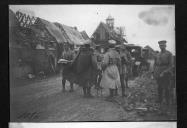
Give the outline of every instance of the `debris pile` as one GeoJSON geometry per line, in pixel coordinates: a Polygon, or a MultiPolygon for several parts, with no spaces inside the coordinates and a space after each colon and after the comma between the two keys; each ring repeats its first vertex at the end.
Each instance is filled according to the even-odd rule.
{"type": "Polygon", "coordinates": [[[157,86],[156,81],[152,79],[147,75],[143,76],[145,77],[138,77],[132,81],[129,81],[129,87],[126,91],[126,97],[119,101],[118,99],[118,104],[122,105],[124,109],[125,110],[129,112],[136,110],[134,111],[136,111],[138,115],[143,116],[148,112],[155,112],[159,110],[159,107],[157,103],[156,104],[157,94],[157,86]]]}
{"type": "MultiPolygon", "coordinates": [[[[129,81],[129,88],[126,89],[126,97],[122,98],[119,98],[119,97],[115,99],[115,102],[123,108],[130,115],[134,113],[137,121],[138,119],[139,121],[139,117],[143,117],[141,120],[145,117],[152,115],[156,116],[156,115],[158,116],[162,113],[168,111],[168,110],[171,111],[170,114],[168,112],[165,118],[168,119],[176,119],[176,112],[175,105],[171,108],[161,106],[156,102],[157,98],[157,85],[155,80],[150,77],[152,73],[146,72],[143,75],[143,77],[141,76],[131,81],[129,81]],[[163,110],[160,109],[163,108],[163,110]]],[[[159,118],[161,117],[157,117],[159,118]]],[[[164,117],[163,118],[164,120],[164,117]]]]}

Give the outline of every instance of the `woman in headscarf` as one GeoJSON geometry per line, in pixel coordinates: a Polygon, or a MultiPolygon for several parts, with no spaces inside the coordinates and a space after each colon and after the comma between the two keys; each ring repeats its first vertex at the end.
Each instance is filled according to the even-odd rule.
{"type": "Polygon", "coordinates": [[[120,57],[119,53],[115,50],[115,47],[116,41],[112,40],[109,40],[109,48],[105,54],[104,57],[103,64],[102,66],[104,71],[103,76],[101,80],[101,87],[109,89],[110,93],[110,95],[106,98],[112,99],[115,94],[114,94],[116,89],[120,87],[121,85],[120,81],[120,77],[118,68],[120,65],[120,57]]]}

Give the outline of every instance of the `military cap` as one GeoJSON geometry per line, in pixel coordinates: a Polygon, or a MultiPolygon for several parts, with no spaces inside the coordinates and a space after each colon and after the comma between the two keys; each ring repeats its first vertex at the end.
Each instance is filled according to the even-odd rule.
{"type": "Polygon", "coordinates": [[[162,40],[157,42],[159,43],[157,44],[162,45],[166,45],[167,41],[166,40],[162,40]]]}

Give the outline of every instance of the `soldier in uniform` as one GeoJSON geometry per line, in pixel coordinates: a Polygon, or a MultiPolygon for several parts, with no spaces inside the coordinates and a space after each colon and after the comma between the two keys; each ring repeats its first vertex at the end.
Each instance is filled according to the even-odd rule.
{"type": "Polygon", "coordinates": [[[171,100],[170,97],[170,83],[171,77],[168,76],[170,76],[169,73],[170,69],[171,71],[172,65],[172,54],[168,51],[166,49],[166,40],[162,40],[158,42],[159,46],[161,50],[158,54],[156,58],[155,67],[154,76],[157,82],[158,86],[158,101],[162,106],[163,104],[164,98],[166,101],[166,105],[170,106],[169,105],[171,100]]]}
{"type": "Polygon", "coordinates": [[[116,50],[117,50],[119,54],[121,59],[121,63],[119,69],[120,77],[122,92],[122,97],[126,96],[125,95],[125,88],[128,86],[126,84],[128,83],[124,81],[128,80],[126,79],[128,74],[128,69],[127,68],[129,67],[127,67],[129,63],[127,55],[128,54],[124,51],[126,51],[126,49],[124,45],[118,45],[116,46],[116,50]]]}
{"type": "Polygon", "coordinates": [[[94,52],[94,56],[93,57],[95,63],[96,61],[97,68],[96,83],[96,87],[95,85],[96,89],[98,89],[100,88],[100,83],[102,76],[102,68],[101,67],[103,59],[103,54],[101,54],[100,49],[100,45],[96,45],[94,52]]]}
{"type": "Polygon", "coordinates": [[[132,74],[132,57],[130,53],[124,45],[123,47],[123,51],[126,55],[127,59],[125,62],[127,69],[127,71],[125,77],[126,86],[128,89],[128,80],[129,78],[132,74]]]}
{"type": "Polygon", "coordinates": [[[119,54],[115,49],[115,47],[116,41],[112,40],[109,40],[109,48],[106,53],[105,53],[103,62],[103,66],[102,66],[104,71],[103,74],[101,81],[101,87],[109,89],[110,93],[109,97],[107,97],[107,100],[112,100],[112,98],[113,98],[115,94],[115,90],[121,86],[120,79],[119,71],[118,69],[118,65],[120,65],[120,60],[121,62],[119,54]]]}

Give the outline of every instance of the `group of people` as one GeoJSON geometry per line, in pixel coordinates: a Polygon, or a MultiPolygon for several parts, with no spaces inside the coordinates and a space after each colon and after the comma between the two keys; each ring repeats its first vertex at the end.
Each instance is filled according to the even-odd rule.
{"type": "MultiPolygon", "coordinates": [[[[105,53],[101,53],[100,49],[101,47],[100,45],[96,45],[95,48],[90,48],[92,47],[88,44],[86,44],[82,46],[79,48],[79,52],[76,54],[75,55],[75,51],[67,47],[65,49],[62,53],[62,58],[66,59],[67,60],[72,60],[70,61],[74,62],[78,55],[81,55],[81,53],[85,52],[85,49],[91,53],[92,53],[92,58],[95,63],[96,61],[96,72],[95,76],[97,77],[92,76],[95,78],[95,83],[94,81],[95,87],[96,89],[107,88],[109,91],[109,95],[107,98],[111,99],[112,98],[116,95],[118,95],[118,91],[120,86],[122,89],[122,96],[125,96],[125,89],[128,85],[128,79],[129,69],[131,62],[131,56],[124,44],[118,45],[117,45],[116,41],[112,40],[109,40],[106,48],[106,52],[105,53]]],[[[73,90],[73,86],[71,86],[71,90],[73,90]]],[[[81,66],[78,68],[84,68],[83,66],[81,67],[81,66]]],[[[81,61],[85,61],[87,60],[83,60],[81,61]]],[[[78,69],[76,70],[80,70],[82,69],[78,69]]]]}
{"type": "MultiPolygon", "coordinates": [[[[122,91],[122,96],[125,96],[125,90],[128,86],[128,75],[129,77],[132,62],[132,58],[125,45],[123,44],[117,45],[117,42],[113,40],[109,40],[106,52],[104,54],[100,52],[100,46],[98,45],[93,49],[87,44],[85,48],[89,49],[93,54],[93,58],[94,60],[97,64],[97,73],[95,81],[95,87],[98,88],[107,88],[109,91],[109,95],[106,99],[114,99],[112,98],[119,94],[118,93],[119,88],[121,87],[122,91]]],[[[171,92],[172,91],[170,86],[172,77],[175,74],[172,74],[173,68],[172,58],[172,54],[168,51],[166,49],[166,42],[167,41],[163,40],[158,42],[159,46],[161,50],[155,57],[154,72],[153,74],[158,86],[158,101],[161,105],[162,104],[164,99],[169,106],[171,99],[170,91],[171,92]]],[[[66,52],[66,56],[67,56],[71,57],[66,59],[71,59],[71,60],[76,58],[76,56],[73,52],[73,50],[70,50],[66,52]]],[[[81,47],[80,50],[78,51],[81,51],[81,47]]]]}
{"type": "Polygon", "coordinates": [[[129,68],[131,64],[131,56],[124,44],[118,45],[117,45],[116,41],[112,40],[109,40],[108,43],[107,49],[105,53],[106,54],[103,54],[99,52],[99,47],[101,46],[96,46],[95,52],[94,53],[97,60],[98,66],[98,76],[96,82],[97,80],[97,87],[106,88],[109,90],[109,95],[107,98],[107,99],[111,99],[115,96],[118,95],[118,90],[121,86],[122,90],[122,96],[125,96],[125,89],[128,85],[128,78],[129,68]]]}

